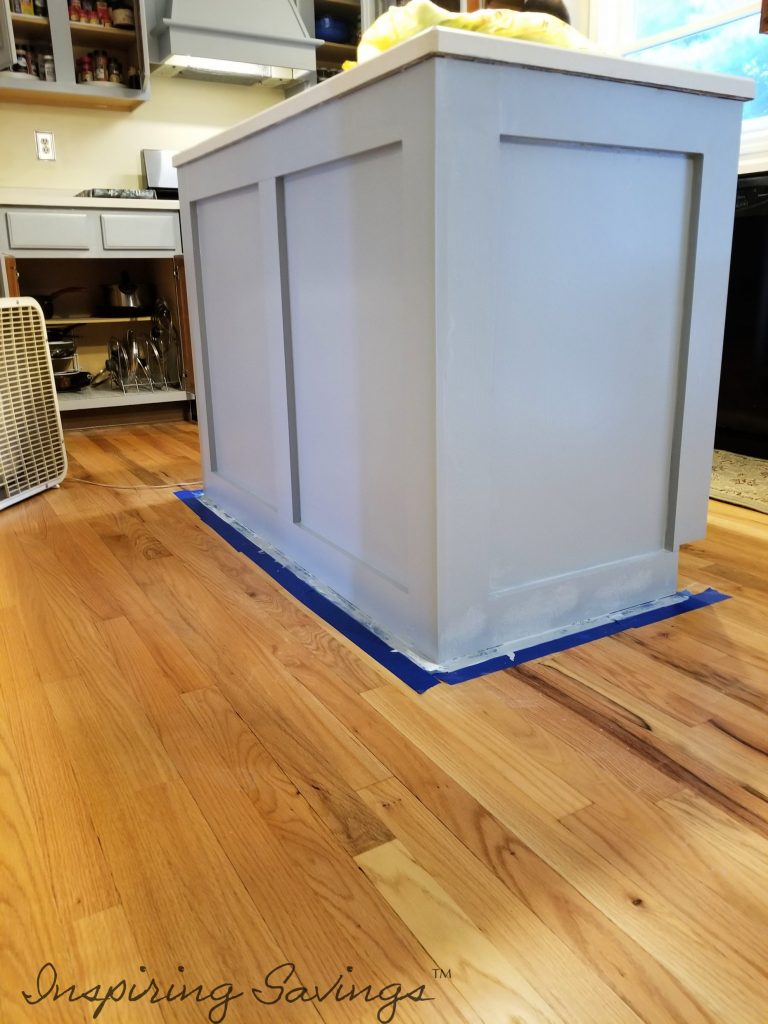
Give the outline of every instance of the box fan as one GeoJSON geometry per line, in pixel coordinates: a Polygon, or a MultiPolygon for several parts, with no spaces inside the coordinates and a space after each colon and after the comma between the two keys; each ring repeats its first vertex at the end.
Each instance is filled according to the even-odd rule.
{"type": "Polygon", "coordinates": [[[39,304],[32,298],[0,299],[0,509],[59,484],[66,475],[67,461],[43,314],[39,304]]]}

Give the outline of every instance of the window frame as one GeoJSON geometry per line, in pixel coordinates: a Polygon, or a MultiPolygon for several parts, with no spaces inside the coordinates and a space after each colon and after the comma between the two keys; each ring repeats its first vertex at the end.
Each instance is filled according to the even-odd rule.
{"type": "MultiPolygon", "coordinates": [[[[608,52],[629,53],[642,48],[686,37],[753,14],[759,14],[768,7],[768,0],[756,0],[752,3],[734,2],[728,10],[716,16],[704,16],[693,20],[680,28],[651,36],[637,37],[634,31],[634,13],[636,0],[591,0],[589,14],[589,36],[608,52]]],[[[743,121],[739,170],[742,174],[768,171],[768,116],[743,121]]]]}

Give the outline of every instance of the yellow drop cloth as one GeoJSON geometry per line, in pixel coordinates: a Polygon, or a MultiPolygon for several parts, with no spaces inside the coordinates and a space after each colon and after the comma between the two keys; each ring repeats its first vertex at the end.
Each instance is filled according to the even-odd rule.
{"type": "MultiPolygon", "coordinates": [[[[496,9],[460,14],[444,10],[429,0],[411,0],[402,7],[391,7],[372,24],[361,37],[357,52],[358,62],[364,62],[428,28],[438,26],[460,29],[596,53],[597,48],[584,36],[565,22],[551,15],[496,9]]],[[[354,66],[354,62],[346,62],[344,68],[354,66]]]]}

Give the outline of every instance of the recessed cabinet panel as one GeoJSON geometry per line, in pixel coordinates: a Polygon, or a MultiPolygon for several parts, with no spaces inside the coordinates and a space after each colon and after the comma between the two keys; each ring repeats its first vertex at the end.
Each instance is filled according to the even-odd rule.
{"type": "Polygon", "coordinates": [[[15,249],[78,249],[87,250],[89,246],[88,218],[87,213],[39,211],[10,211],[6,214],[10,248],[15,249]]]}
{"type": "Polygon", "coordinates": [[[284,185],[295,390],[298,467],[302,526],[312,533],[405,589],[408,581],[407,538],[409,481],[407,453],[412,442],[408,384],[412,347],[418,342],[409,328],[408,303],[391,299],[409,292],[402,255],[407,243],[398,204],[372,201],[371,197],[395,194],[403,187],[403,151],[395,145],[289,176],[284,185]]]}
{"type": "Polygon", "coordinates": [[[492,397],[492,462],[496,475],[490,534],[497,556],[491,566],[491,588],[495,591],[665,549],[673,439],[688,261],[693,169],[688,156],[622,148],[508,141],[501,145],[499,179],[506,184],[497,204],[502,223],[515,224],[515,232],[500,232],[491,265],[499,273],[494,358],[496,387],[492,397]],[[542,215],[567,159],[569,184],[578,200],[565,206],[555,219],[542,215]],[[540,269],[554,266],[566,238],[568,247],[568,273],[556,279],[540,269]],[[632,183],[632,202],[627,201],[627,181],[632,183]]]}
{"type": "Polygon", "coordinates": [[[107,213],[101,215],[101,225],[104,250],[165,250],[174,252],[180,250],[178,235],[178,216],[174,213],[165,214],[152,212],[107,213]]]}
{"type": "Polygon", "coordinates": [[[204,375],[208,386],[207,406],[215,410],[216,430],[210,436],[210,447],[219,476],[272,509],[277,509],[279,495],[276,460],[279,417],[284,414],[275,382],[285,372],[281,338],[276,339],[271,313],[274,296],[265,259],[264,233],[266,228],[259,186],[255,186],[230,195],[209,197],[196,203],[194,224],[207,258],[197,267],[198,287],[204,311],[202,319],[204,375]]]}

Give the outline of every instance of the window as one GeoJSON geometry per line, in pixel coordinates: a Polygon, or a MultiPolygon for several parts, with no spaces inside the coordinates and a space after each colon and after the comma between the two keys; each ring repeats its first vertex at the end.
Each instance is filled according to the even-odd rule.
{"type": "Polygon", "coordinates": [[[634,59],[698,70],[754,78],[756,85],[756,98],[744,105],[744,128],[742,138],[742,170],[768,170],[768,35],[759,35],[760,2],[740,3],[729,0],[592,0],[591,22],[593,36],[604,46],[634,59]]]}

